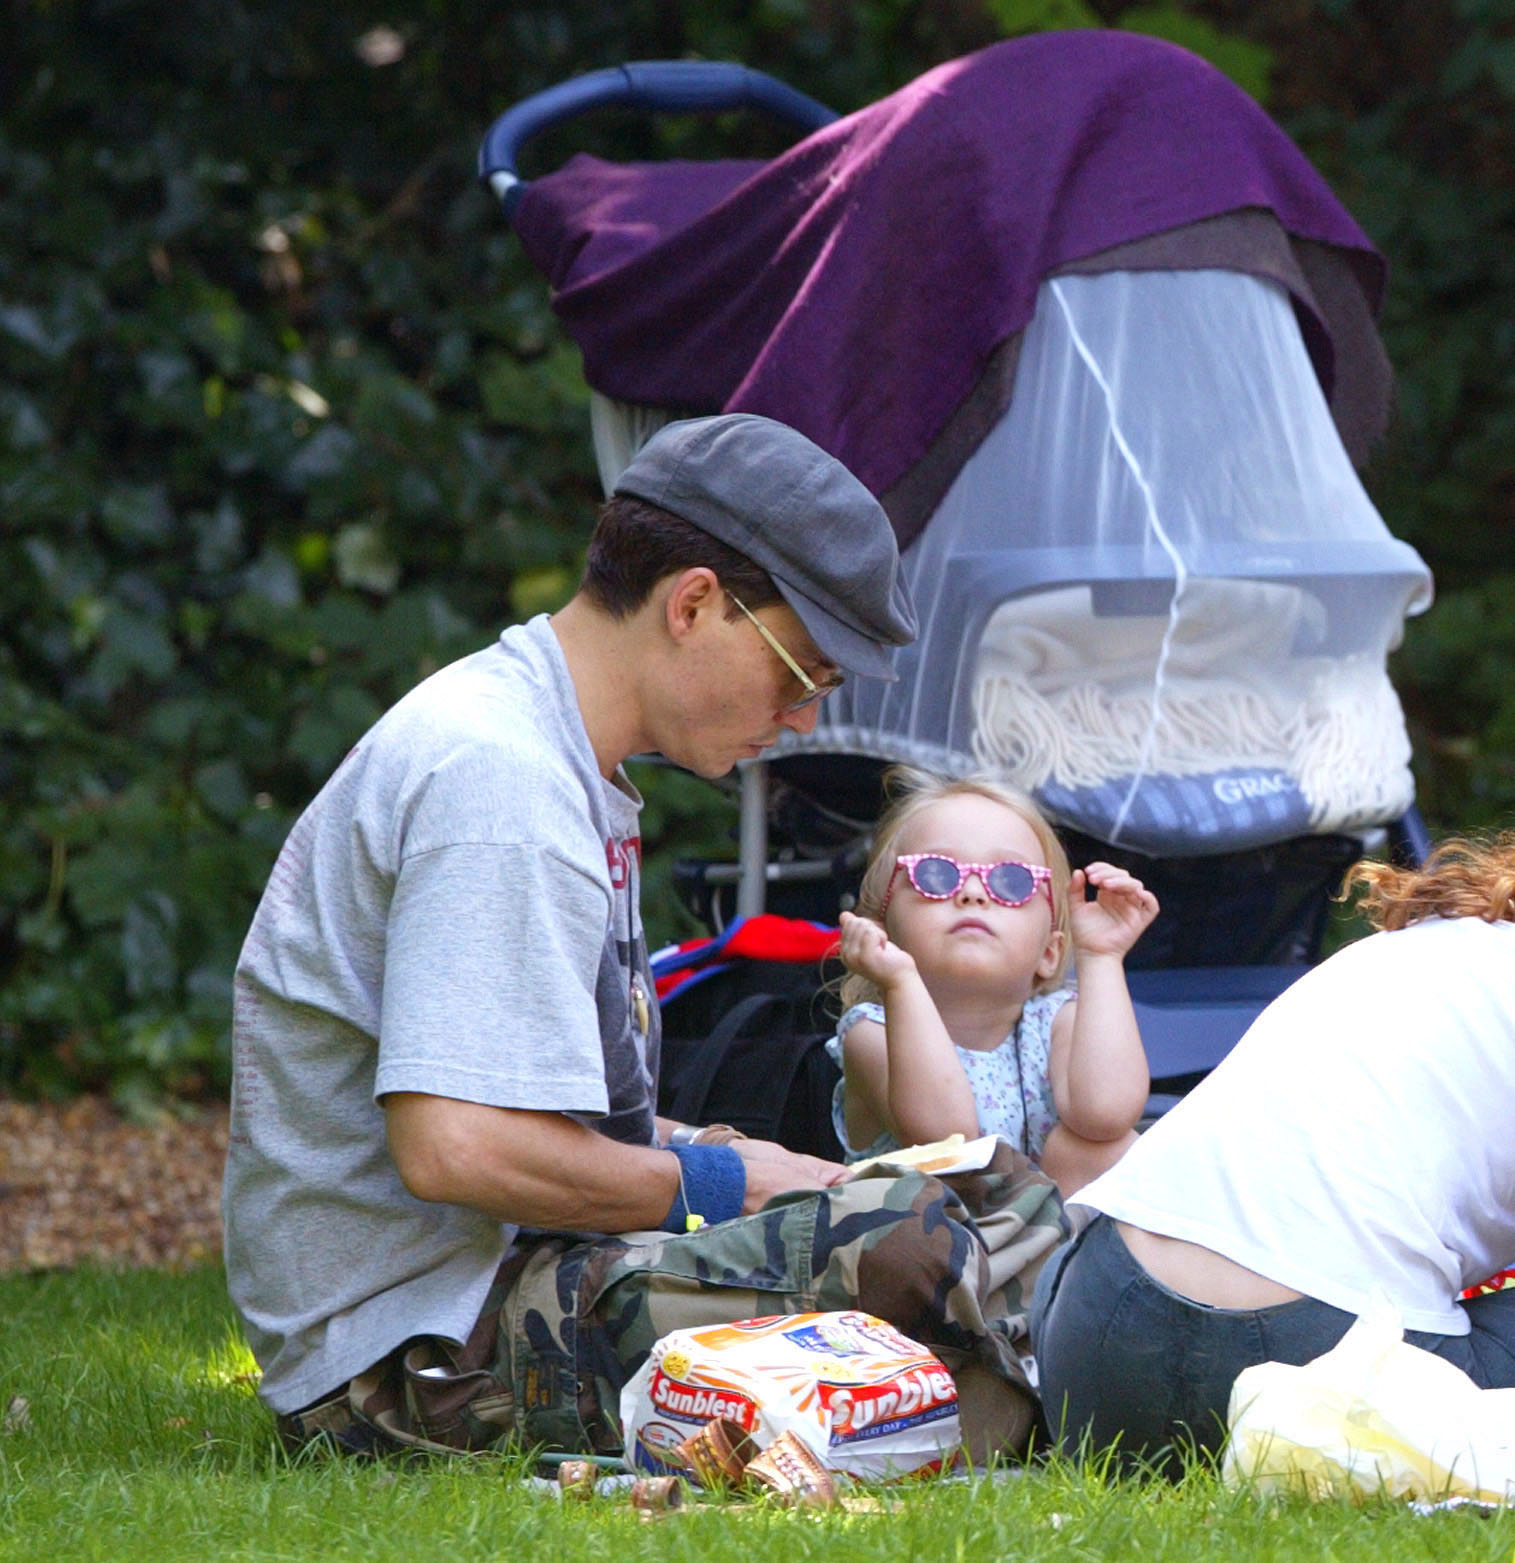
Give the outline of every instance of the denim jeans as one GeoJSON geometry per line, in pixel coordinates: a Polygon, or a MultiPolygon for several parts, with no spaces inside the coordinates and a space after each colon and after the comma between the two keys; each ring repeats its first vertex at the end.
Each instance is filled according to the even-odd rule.
{"type": "MultiPolygon", "coordinates": [[[[1188,1300],[1154,1280],[1132,1257],[1113,1220],[1101,1215],[1049,1260],[1040,1275],[1029,1321],[1047,1424],[1067,1453],[1116,1447],[1122,1459],[1141,1460],[1176,1475],[1184,1447],[1215,1455],[1223,1445],[1227,1407],[1234,1378],[1245,1368],[1269,1360],[1301,1365],[1335,1346],[1356,1316],[1308,1297],[1256,1310],[1227,1310],[1188,1300]]],[[[1515,1386],[1515,1290],[1505,1290],[1464,1303],[1473,1327],[1469,1336],[1442,1336],[1407,1330],[1405,1339],[1455,1364],[1483,1388],[1515,1386]]]]}

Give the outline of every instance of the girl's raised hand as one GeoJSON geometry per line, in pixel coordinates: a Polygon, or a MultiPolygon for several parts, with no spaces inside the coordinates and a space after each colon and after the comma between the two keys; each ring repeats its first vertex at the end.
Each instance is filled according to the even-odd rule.
{"type": "Polygon", "coordinates": [[[840,916],[841,937],[839,955],[848,969],[864,977],[881,990],[916,971],[914,958],[890,940],[880,923],[844,910],[840,916]]]}
{"type": "Polygon", "coordinates": [[[1159,906],[1155,895],[1130,873],[1105,862],[1094,862],[1072,874],[1069,887],[1070,925],[1074,950],[1089,954],[1125,955],[1158,914],[1159,906]],[[1086,900],[1086,886],[1095,887],[1096,899],[1086,900]]]}

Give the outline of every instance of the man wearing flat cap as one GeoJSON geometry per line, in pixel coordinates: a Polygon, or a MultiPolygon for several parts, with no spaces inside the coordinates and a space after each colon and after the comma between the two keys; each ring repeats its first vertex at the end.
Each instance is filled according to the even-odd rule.
{"type": "Polygon", "coordinates": [[[879,504],[845,468],[792,428],[751,414],[670,423],[634,456],[600,517],[577,595],[558,613],[507,629],[494,645],[444,668],[404,697],[357,745],[292,830],[270,878],[237,966],[232,1126],[224,1195],[228,1284],[263,1372],[261,1392],[291,1446],[321,1438],[354,1453],[412,1446],[470,1450],[508,1439],[583,1450],[619,1447],[618,1390],[668,1327],[860,1304],[928,1334],[932,1322],[961,1343],[964,1286],[926,1212],[839,1187],[843,1168],[763,1142],[699,1132],[655,1117],[659,1024],[638,906],[640,800],[621,762],[649,751],[711,778],[816,720],[818,701],[848,674],[890,678],[890,651],[916,632],[891,530],[879,504]],[[868,1219],[833,1237],[845,1213],[868,1219]]]}

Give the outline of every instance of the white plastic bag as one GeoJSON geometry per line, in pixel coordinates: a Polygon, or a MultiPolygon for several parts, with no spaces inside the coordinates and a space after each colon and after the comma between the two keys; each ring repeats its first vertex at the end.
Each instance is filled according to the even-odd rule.
{"type": "Polygon", "coordinates": [[[1406,1343],[1397,1309],[1378,1295],[1334,1349],[1300,1367],[1270,1361],[1245,1370],[1235,1380],[1228,1410],[1229,1436],[1221,1473],[1229,1484],[1261,1491],[1302,1491],[1314,1497],[1386,1495],[1432,1501],[1460,1497],[1501,1504],[1515,1501],[1515,1389],[1480,1390],[1464,1372],[1429,1352],[1406,1343]]]}

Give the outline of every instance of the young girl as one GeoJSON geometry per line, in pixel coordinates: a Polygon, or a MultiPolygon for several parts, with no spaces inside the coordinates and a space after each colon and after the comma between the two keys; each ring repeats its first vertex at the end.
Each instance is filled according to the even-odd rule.
{"type": "Polygon", "coordinates": [[[1149,1091],[1147,1066],[1125,980],[1123,957],[1158,913],[1157,899],[1130,874],[1103,862],[1072,873],[1055,834],[1028,796],[988,778],[948,780],[898,768],[886,779],[896,798],[879,823],[855,914],[842,913],[841,957],[851,973],[842,985],[843,1016],[828,1049],[844,1070],[833,1108],[848,1160],[951,1135],[999,1134],[1039,1163],[1066,1196],[1117,1160],[1131,1142],[1149,1091]],[[1062,985],[1072,943],[1078,991],[1062,985]]]}

